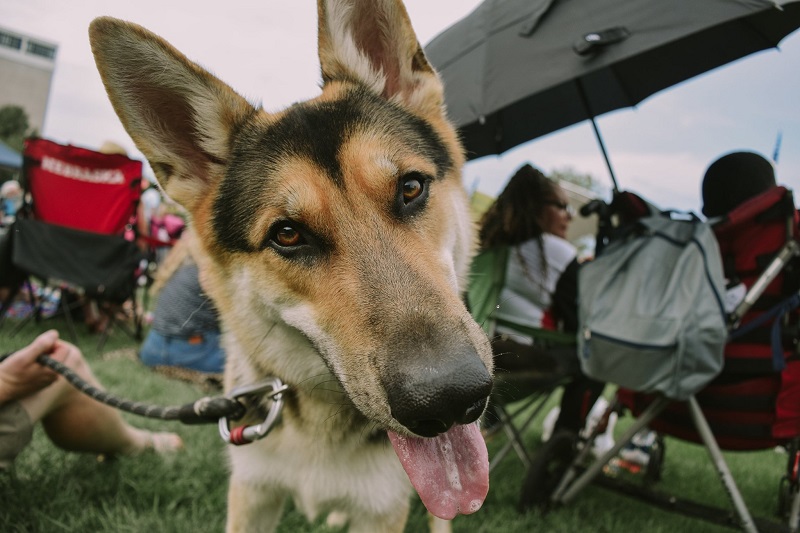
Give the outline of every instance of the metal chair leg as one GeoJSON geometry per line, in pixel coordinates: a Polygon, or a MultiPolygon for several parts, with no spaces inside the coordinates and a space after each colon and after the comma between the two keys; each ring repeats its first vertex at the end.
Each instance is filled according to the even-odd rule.
{"type": "Polygon", "coordinates": [[[688,400],[691,415],[699,434],[702,439],[720,477],[733,506],[740,519],[742,529],[750,533],[757,533],[757,528],[740,493],[704,415],[694,395],[691,395],[688,400]]]}

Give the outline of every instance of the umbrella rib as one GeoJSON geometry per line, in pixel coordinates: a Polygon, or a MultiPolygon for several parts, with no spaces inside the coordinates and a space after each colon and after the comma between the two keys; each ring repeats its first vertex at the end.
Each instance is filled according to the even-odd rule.
{"type": "Polygon", "coordinates": [[[748,28],[752,34],[756,35],[760,40],[768,45],[768,48],[777,48],[780,40],[776,41],[768,36],[768,35],[752,22],[751,18],[743,18],[741,20],[746,28],[748,28]]]}

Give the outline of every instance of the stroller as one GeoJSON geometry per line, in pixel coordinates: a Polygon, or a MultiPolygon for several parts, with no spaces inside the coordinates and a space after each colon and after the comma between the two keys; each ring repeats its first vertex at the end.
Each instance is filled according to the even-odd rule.
{"type": "MultiPolygon", "coordinates": [[[[800,322],[798,264],[798,219],[791,192],[782,187],[775,187],[746,202],[713,226],[729,287],[738,287],[746,295],[727,317],[729,334],[724,347],[724,363],[720,373],[700,389],[675,402],[675,397],[646,388],[620,387],[603,418],[629,411],[637,418],[609,450],[593,463],[590,456],[593,440],[606,429],[602,421],[586,439],[557,433],[533,457],[522,492],[521,507],[545,509],[571,502],[588,483],[595,482],[673,511],[747,531],[797,531],[800,520],[800,397],[800,362],[797,355],[800,322]],[[734,512],[660,493],[652,486],[660,479],[664,458],[664,435],[705,445],[729,497],[734,512]],[[788,452],[787,470],[780,483],[779,512],[787,518],[787,525],[751,516],[720,450],[761,450],[783,445],[788,452]],[[620,451],[649,428],[657,437],[649,442],[649,457],[641,484],[626,482],[603,475],[604,467],[617,458],[620,451]]],[[[599,236],[598,244],[613,241],[616,230],[611,230],[611,219],[619,214],[614,203],[603,206],[607,232],[599,236]]]]}

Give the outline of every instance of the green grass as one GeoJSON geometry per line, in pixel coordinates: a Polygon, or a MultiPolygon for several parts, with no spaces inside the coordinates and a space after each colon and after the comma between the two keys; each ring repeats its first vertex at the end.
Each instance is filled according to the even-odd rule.
{"type": "MultiPolygon", "coordinates": [[[[23,452],[9,472],[0,472],[0,532],[132,532],[218,532],[224,529],[227,479],[223,445],[214,426],[186,426],[175,423],[155,421],[125,414],[126,418],[137,425],[154,429],[173,429],[186,441],[186,451],[166,459],[152,455],[99,462],[95,456],[63,452],[51,445],[41,429],[37,429],[32,445],[23,452]]],[[[492,472],[490,494],[479,513],[454,520],[452,529],[458,533],[500,532],[505,533],[594,531],[599,532],[719,532],[727,529],[671,514],[598,487],[587,487],[572,504],[543,515],[536,512],[521,516],[515,510],[525,473],[520,461],[512,453],[492,472]]],[[[165,405],[182,404],[207,394],[202,388],[168,379],[125,357],[103,357],[95,351],[96,337],[81,332],[80,345],[100,380],[110,391],[125,397],[165,405]]],[[[725,495],[703,448],[668,438],[661,490],[719,505],[726,505],[725,495]]],[[[725,454],[752,514],[768,518],[775,517],[778,482],[785,467],[786,455],[771,451],[725,454]]],[[[55,327],[63,331],[64,324],[54,320],[41,325],[30,324],[15,336],[9,335],[14,322],[7,322],[0,331],[0,354],[20,348],[46,328],[55,327]]],[[[331,532],[321,521],[311,524],[289,507],[279,528],[280,532],[331,532]]],[[[415,500],[406,532],[426,531],[425,509],[415,500]]],[[[104,351],[108,355],[136,344],[121,333],[112,335],[104,351]]],[[[526,436],[531,451],[539,445],[541,420],[536,421],[526,436]]],[[[489,441],[490,456],[505,442],[500,434],[489,441]]],[[[626,418],[618,426],[618,431],[629,422],[626,418]]]]}

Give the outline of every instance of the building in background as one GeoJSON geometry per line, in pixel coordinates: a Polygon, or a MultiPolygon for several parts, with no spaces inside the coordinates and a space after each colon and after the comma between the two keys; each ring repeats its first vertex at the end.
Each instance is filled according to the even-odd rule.
{"type": "Polygon", "coordinates": [[[28,115],[30,128],[42,133],[57,51],[57,45],[37,37],[30,36],[14,30],[0,26],[0,98],[0,106],[15,105],[22,107],[28,115]]]}

